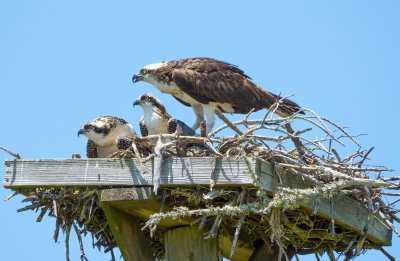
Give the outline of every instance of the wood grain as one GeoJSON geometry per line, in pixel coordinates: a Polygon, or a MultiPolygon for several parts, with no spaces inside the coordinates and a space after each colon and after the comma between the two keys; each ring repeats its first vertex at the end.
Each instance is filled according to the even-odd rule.
{"type": "MultiPolygon", "coordinates": [[[[3,186],[7,188],[30,187],[85,186],[149,186],[153,185],[154,169],[153,161],[147,162],[144,166],[144,171],[140,173],[137,161],[129,159],[50,159],[30,160],[23,159],[19,160],[10,160],[6,161],[6,166],[3,186]]],[[[210,185],[211,167],[211,162],[212,158],[168,158],[163,161],[161,177],[161,185],[195,185],[199,184],[210,185]]],[[[241,160],[217,159],[214,172],[215,185],[233,184],[242,185],[252,185],[253,181],[247,173],[247,165],[241,160]]]]}
{"type": "Polygon", "coordinates": [[[168,261],[186,260],[195,261],[217,261],[222,260],[219,255],[219,241],[218,237],[205,240],[204,237],[204,232],[200,230],[194,226],[189,226],[185,227],[182,227],[169,230],[165,233],[165,260],[168,261]]]}
{"type": "Polygon", "coordinates": [[[155,260],[152,253],[148,240],[145,236],[141,230],[141,227],[136,217],[127,214],[120,210],[107,205],[102,203],[102,208],[106,216],[109,225],[119,248],[123,257],[127,261],[151,261],[155,260]]]}

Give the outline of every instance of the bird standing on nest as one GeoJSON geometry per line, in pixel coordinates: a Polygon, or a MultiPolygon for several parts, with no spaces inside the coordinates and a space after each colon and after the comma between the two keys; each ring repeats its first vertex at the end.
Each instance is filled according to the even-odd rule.
{"type": "Polygon", "coordinates": [[[193,58],[187,59],[151,64],[144,67],[136,74],[132,78],[133,83],[144,81],[153,85],[162,92],[170,94],[180,102],[192,108],[196,116],[196,120],[192,128],[194,130],[198,129],[205,113],[207,118],[206,130],[209,134],[215,123],[214,114],[217,112],[247,114],[253,109],[256,111],[266,108],[267,109],[280,100],[279,106],[275,112],[282,117],[290,116],[297,112],[304,114],[298,105],[292,101],[287,99],[282,99],[276,95],[266,91],[256,84],[251,81],[251,78],[235,65],[209,58],[193,58]]]}

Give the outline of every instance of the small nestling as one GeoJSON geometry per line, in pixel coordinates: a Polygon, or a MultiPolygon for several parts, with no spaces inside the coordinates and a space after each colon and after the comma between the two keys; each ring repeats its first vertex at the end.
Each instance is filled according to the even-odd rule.
{"type": "Polygon", "coordinates": [[[142,108],[144,113],[140,121],[140,127],[141,135],[144,136],[160,134],[171,134],[175,133],[179,135],[186,136],[193,136],[196,134],[195,131],[188,126],[183,122],[174,118],[169,115],[160,100],[150,93],[148,93],[139,96],[133,103],[134,106],[138,105],[142,108]]]}
{"type": "Polygon", "coordinates": [[[120,118],[111,116],[103,116],[95,119],[82,125],[78,132],[78,136],[82,134],[88,138],[87,147],[87,158],[104,158],[117,151],[118,151],[117,142],[117,138],[124,137],[135,136],[136,134],[131,124],[124,120],[120,118]]]}

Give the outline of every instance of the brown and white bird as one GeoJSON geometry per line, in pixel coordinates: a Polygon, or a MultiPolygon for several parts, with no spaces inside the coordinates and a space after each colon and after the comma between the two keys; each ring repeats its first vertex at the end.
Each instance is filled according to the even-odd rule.
{"type": "MultiPolygon", "coordinates": [[[[134,75],[132,79],[133,83],[144,81],[153,85],[162,92],[171,94],[180,102],[187,106],[191,106],[196,116],[196,121],[192,127],[195,131],[200,125],[200,123],[204,118],[204,112],[207,118],[207,134],[211,131],[215,122],[214,115],[216,109],[224,113],[233,113],[246,114],[253,109],[257,111],[265,108],[269,108],[281,98],[276,95],[266,91],[256,84],[251,81],[251,78],[235,65],[209,58],[192,58],[187,59],[164,62],[148,65],[142,68],[138,74],[134,75]]],[[[304,114],[297,104],[287,99],[282,100],[276,112],[279,116],[284,117],[290,116],[297,112],[304,114]]]]}
{"type": "Polygon", "coordinates": [[[123,119],[111,116],[103,116],[97,118],[90,122],[83,124],[78,132],[78,137],[81,133],[89,139],[87,143],[87,158],[102,158],[106,157],[115,152],[118,151],[117,142],[117,137],[134,137],[136,134],[132,126],[127,122],[123,119]]]}
{"type": "Polygon", "coordinates": [[[160,134],[169,134],[176,133],[183,136],[193,136],[196,134],[195,131],[188,126],[183,122],[174,118],[169,115],[160,100],[150,93],[148,93],[139,96],[134,102],[133,105],[138,105],[142,108],[144,113],[140,121],[140,127],[141,135],[144,136],[160,134]]]}

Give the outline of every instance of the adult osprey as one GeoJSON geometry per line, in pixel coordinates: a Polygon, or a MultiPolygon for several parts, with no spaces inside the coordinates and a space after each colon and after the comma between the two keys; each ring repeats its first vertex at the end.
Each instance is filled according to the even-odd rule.
{"type": "Polygon", "coordinates": [[[133,128],[129,123],[124,120],[120,118],[109,116],[103,116],[97,118],[90,122],[83,124],[78,132],[78,136],[81,134],[85,135],[88,139],[87,146],[87,158],[103,158],[117,151],[118,151],[117,142],[117,138],[122,137],[131,137],[136,135],[136,134],[133,128]]]}
{"type": "MultiPolygon", "coordinates": [[[[268,108],[280,99],[280,97],[266,91],[251,81],[251,78],[235,65],[209,58],[192,58],[187,59],[164,62],[148,65],[142,68],[138,74],[134,75],[132,79],[133,83],[140,81],[144,81],[152,84],[162,92],[171,94],[180,102],[187,106],[191,106],[196,116],[196,120],[191,129],[197,130],[206,113],[207,121],[206,129],[208,134],[212,129],[215,123],[214,116],[215,109],[225,113],[235,113],[246,114],[254,108],[257,111],[261,109],[268,108]]],[[[300,108],[297,104],[285,98],[276,111],[279,116],[286,117],[298,112],[300,108]]]]}
{"type": "Polygon", "coordinates": [[[167,112],[160,100],[156,98],[152,93],[148,93],[139,96],[134,102],[133,105],[138,105],[142,108],[144,113],[140,121],[140,127],[141,135],[144,136],[159,134],[178,133],[184,136],[195,136],[195,131],[188,126],[183,122],[171,117],[167,112]]]}

